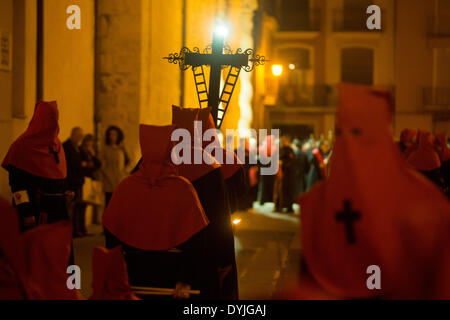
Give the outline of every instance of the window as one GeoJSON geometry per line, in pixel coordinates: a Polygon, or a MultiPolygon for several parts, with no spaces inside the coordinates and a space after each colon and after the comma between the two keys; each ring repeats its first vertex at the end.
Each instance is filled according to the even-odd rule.
{"type": "Polygon", "coordinates": [[[341,81],[343,82],[367,85],[373,85],[374,53],[372,49],[364,48],[349,48],[341,50],[341,81]]]}
{"type": "Polygon", "coordinates": [[[342,26],[344,30],[356,30],[354,31],[363,30],[366,28],[366,23],[367,17],[366,13],[367,7],[371,5],[373,1],[367,0],[344,0],[343,9],[343,26],[342,26]]]}
{"type": "Polygon", "coordinates": [[[280,31],[311,31],[312,27],[312,19],[310,9],[309,0],[282,0],[280,6],[280,16],[278,20],[280,25],[280,31]]]}

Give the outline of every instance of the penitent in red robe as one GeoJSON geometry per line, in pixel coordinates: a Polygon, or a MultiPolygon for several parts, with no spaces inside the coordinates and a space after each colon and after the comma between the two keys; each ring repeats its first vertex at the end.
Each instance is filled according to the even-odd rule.
{"type": "Polygon", "coordinates": [[[368,87],[342,84],[339,88],[340,94],[336,123],[336,139],[329,179],[320,183],[301,199],[302,242],[305,261],[310,274],[317,285],[314,290],[302,289],[301,284],[299,298],[313,298],[328,296],[347,298],[424,299],[450,298],[450,204],[437,187],[420,175],[409,168],[392,139],[390,127],[390,100],[384,92],[376,91],[368,87]],[[373,271],[367,272],[368,266],[377,265],[381,271],[381,289],[370,290],[366,284],[373,271]],[[328,294],[318,294],[317,288],[328,294]]]}
{"type": "Polygon", "coordinates": [[[15,209],[0,198],[0,211],[1,215],[0,232],[0,251],[4,254],[0,259],[0,299],[9,299],[18,300],[23,299],[44,300],[69,300],[84,299],[77,289],[68,289],[66,282],[69,276],[66,272],[71,250],[72,228],[70,222],[61,222],[37,227],[24,233],[19,233],[19,225],[15,209]]]}
{"type": "MultiPolygon", "coordinates": [[[[209,226],[205,229],[207,246],[203,260],[204,268],[204,281],[202,285],[205,296],[203,297],[210,299],[235,299],[238,297],[236,264],[235,259],[233,229],[232,231],[229,201],[227,197],[227,189],[224,177],[225,173],[230,173],[228,170],[224,171],[211,154],[204,153],[205,158],[213,164],[208,165],[204,160],[201,164],[182,164],[178,166],[180,174],[190,180],[196,190],[203,208],[210,222],[209,226]],[[229,270],[225,275],[221,270],[229,270]]],[[[200,121],[199,112],[204,113],[206,109],[185,109],[173,106],[173,122],[178,128],[182,128],[188,130],[193,138],[194,135],[194,120],[200,121]]],[[[191,157],[197,147],[192,146],[191,157]]],[[[201,152],[205,151],[201,148],[201,152]]]]}
{"type": "Polygon", "coordinates": [[[175,126],[156,126],[140,125],[140,138],[141,150],[143,158],[138,170],[120,183],[116,189],[103,215],[107,247],[112,248],[122,244],[126,260],[130,282],[133,286],[140,286],[164,288],[174,288],[177,282],[189,283],[193,289],[198,289],[200,280],[200,258],[203,253],[204,239],[202,230],[208,225],[208,220],[201,205],[194,188],[188,180],[177,173],[177,168],[171,163],[171,153],[173,146],[170,138],[175,126]]]}
{"type": "Polygon", "coordinates": [[[26,130],[10,147],[2,163],[2,167],[9,171],[9,182],[14,198],[14,203],[21,219],[21,229],[23,230],[29,227],[24,224],[25,219],[34,217],[36,221],[45,220],[49,223],[68,219],[66,205],[66,199],[64,194],[66,190],[65,180],[67,175],[66,160],[64,151],[58,136],[59,131],[58,118],[58,111],[56,102],[47,102],[41,101],[36,104],[33,116],[26,130]]]}

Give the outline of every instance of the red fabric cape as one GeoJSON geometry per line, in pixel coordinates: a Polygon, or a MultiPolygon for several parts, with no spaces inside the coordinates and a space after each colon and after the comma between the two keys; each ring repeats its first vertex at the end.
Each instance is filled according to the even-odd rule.
{"type": "Polygon", "coordinates": [[[344,298],[370,298],[375,296],[394,299],[403,298],[450,298],[450,234],[450,204],[437,187],[419,174],[408,168],[392,138],[389,123],[389,104],[387,99],[373,93],[371,88],[349,85],[340,85],[340,103],[337,113],[336,126],[342,133],[336,137],[329,178],[316,186],[300,200],[303,251],[308,268],[315,281],[332,295],[344,298]],[[359,213],[359,220],[353,222],[354,243],[350,243],[344,222],[338,220],[338,213],[342,213],[346,200],[350,211],[359,213]],[[378,265],[381,269],[381,290],[369,290],[366,285],[368,277],[367,266],[378,265]]]}
{"type": "Polygon", "coordinates": [[[0,211],[2,215],[2,223],[0,223],[0,248],[4,255],[0,259],[0,299],[45,299],[70,300],[83,298],[77,289],[69,290],[65,284],[69,276],[66,272],[67,265],[71,249],[72,231],[71,222],[62,222],[36,227],[22,234],[19,231],[17,213],[14,208],[0,198],[0,211]]]}
{"type": "MultiPolygon", "coordinates": [[[[221,166],[211,155],[204,154],[204,148],[194,145],[194,133],[197,128],[194,128],[194,121],[200,121],[198,118],[198,113],[200,109],[181,108],[176,106],[172,106],[173,116],[172,123],[178,128],[184,129],[188,130],[191,136],[191,164],[183,163],[177,166],[179,174],[190,181],[194,181],[202,177],[221,166]],[[210,164],[209,164],[204,161],[200,164],[194,164],[194,152],[201,152],[207,159],[210,164]]],[[[202,135],[199,131],[197,134],[202,135]]]]}
{"type": "Polygon", "coordinates": [[[441,164],[439,156],[434,147],[434,137],[428,132],[420,131],[419,129],[417,136],[417,148],[413,151],[412,151],[407,160],[410,165],[416,169],[422,171],[428,171],[433,170],[439,168],[441,164]]]}
{"type": "Polygon", "coordinates": [[[67,173],[65,155],[62,145],[58,137],[59,130],[58,119],[58,111],[56,101],[50,102],[39,101],[35,107],[34,114],[27,129],[10,147],[8,152],[3,161],[2,166],[6,169],[10,165],[34,175],[50,179],[66,179],[67,173]],[[55,162],[55,157],[54,152],[58,155],[59,163],[55,162]]]}
{"type": "MultiPolygon", "coordinates": [[[[180,128],[184,128],[188,130],[193,134],[194,130],[194,121],[201,121],[202,125],[202,135],[209,129],[215,129],[214,121],[211,114],[211,108],[206,108],[202,109],[198,108],[181,108],[177,106],[173,106],[173,123],[177,125],[180,128]]],[[[219,138],[216,131],[211,141],[202,141],[202,148],[205,149],[213,142],[214,149],[220,150],[219,153],[223,154],[222,159],[215,157],[219,166],[215,166],[216,168],[220,166],[225,180],[228,179],[236,173],[239,168],[243,165],[234,152],[230,150],[222,148],[219,143],[219,138]],[[233,164],[226,163],[227,157],[233,158],[233,164]]],[[[215,155],[215,151],[214,153],[210,153],[213,158],[215,155]]],[[[182,170],[187,172],[190,170],[182,170]]]]}
{"type": "Polygon", "coordinates": [[[111,250],[101,247],[94,248],[92,265],[93,269],[93,294],[90,299],[93,300],[140,300],[132,291],[130,286],[126,264],[122,252],[122,246],[118,246],[111,250]]]}
{"type": "Polygon", "coordinates": [[[51,224],[42,225],[25,232],[24,237],[24,243],[27,259],[26,264],[28,267],[28,272],[29,276],[39,289],[42,295],[41,299],[50,300],[77,300],[84,299],[77,289],[69,290],[66,283],[69,276],[67,272],[68,263],[71,251],[72,231],[72,224],[68,221],[63,221],[51,224]]]}
{"type": "Polygon", "coordinates": [[[416,131],[412,129],[407,128],[403,130],[402,131],[400,137],[400,141],[404,143],[411,142],[413,142],[414,138],[416,134],[416,131]]]}
{"type": "MultiPolygon", "coordinates": [[[[214,138],[210,141],[203,141],[203,148],[207,148],[207,146],[214,142],[214,148],[222,150],[223,159],[219,159],[215,157],[221,165],[223,175],[225,180],[231,177],[241,168],[243,164],[238,158],[235,152],[231,150],[227,149],[223,149],[220,145],[219,140],[219,136],[215,130],[214,138]],[[233,163],[227,163],[227,158],[233,158],[233,163]]],[[[213,118],[211,114],[211,108],[198,109],[199,110],[197,119],[202,122],[202,135],[206,131],[210,129],[216,129],[213,118]]],[[[215,156],[215,153],[211,155],[215,156]]]]}
{"type": "Polygon", "coordinates": [[[122,242],[133,247],[144,250],[153,250],[158,251],[167,250],[183,243],[207,226],[208,222],[194,188],[189,181],[182,177],[177,175],[176,168],[170,163],[170,155],[173,144],[170,140],[174,127],[170,126],[159,127],[155,126],[140,125],[140,141],[143,160],[139,170],[122,181],[117,187],[103,216],[103,225],[122,242]]]}

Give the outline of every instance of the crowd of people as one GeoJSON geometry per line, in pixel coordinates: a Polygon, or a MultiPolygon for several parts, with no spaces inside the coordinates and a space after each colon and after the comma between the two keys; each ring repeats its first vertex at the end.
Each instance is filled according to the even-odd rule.
{"type": "MultiPolygon", "coordinates": [[[[277,175],[260,175],[258,179],[258,188],[257,192],[253,193],[253,201],[258,201],[260,205],[273,202],[274,204],[274,211],[280,212],[294,213],[293,205],[297,202],[298,197],[307,191],[318,182],[325,179],[327,176],[328,160],[331,154],[332,149],[329,141],[324,139],[316,140],[313,137],[303,140],[296,138],[292,139],[289,135],[283,135],[279,142],[279,169],[277,175]]],[[[258,172],[258,166],[254,166],[254,170],[258,172]]],[[[266,147],[263,144],[260,148],[266,147]]]]}
{"type": "Polygon", "coordinates": [[[382,266],[388,283],[378,296],[389,298],[418,297],[450,297],[449,269],[450,255],[447,244],[450,234],[450,208],[448,197],[450,151],[444,134],[433,135],[422,131],[404,130],[398,143],[394,144],[389,126],[389,101],[384,93],[363,87],[342,85],[334,141],[281,137],[279,143],[270,135],[259,148],[268,155],[279,147],[279,169],[275,175],[261,175],[262,164],[250,164],[248,148],[245,161],[240,161],[235,152],[222,148],[218,134],[213,137],[214,149],[210,153],[204,150],[211,142],[191,142],[189,152],[177,156],[192,159],[199,150],[205,160],[198,164],[192,161],[174,165],[172,134],[176,128],[186,129],[194,137],[194,121],[201,121],[203,132],[215,127],[210,108],[200,109],[172,107],[172,124],[165,126],[139,125],[139,138],[142,157],[134,169],[127,172],[130,162],[124,147],[124,133],[113,125],[105,131],[105,141],[97,154],[95,137],[78,127],[72,129],[69,139],[63,143],[59,140],[58,108],[55,102],[38,102],[28,128],[11,146],[1,166],[8,171],[14,206],[0,199],[2,219],[0,226],[0,271],[6,276],[0,277],[0,298],[27,299],[80,299],[81,294],[67,287],[67,266],[75,263],[71,242],[73,237],[86,235],[85,209],[90,203],[85,196],[87,181],[101,181],[105,204],[102,219],[106,247],[95,248],[93,255],[93,299],[186,298],[217,299],[238,299],[237,271],[231,213],[251,208],[254,201],[273,202],[276,212],[294,212],[294,203],[299,203],[301,212],[303,257],[302,287],[289,295],[304,298],[320,297],[357,298],[375,297],[365,286],[365,268],[373,263],[382,266]],[[220,154],[235,159],[234,163],[220,163],[215,157],[220,154]],[[22,266],[24,259],[34,259],[27,269],[22,266]],[[418,286],[409,285],[413,277],[421,279],[418,286]],[[410,272],[403,272],[412,261],[415,268],[410,272]],[[421,285],[424,280],[432,284],[425,289],[421,285]]]}
{"type": "Polygon", "coordinates": [[[62,144],[65,155],[67,171],[66,188],[74,193],[74,199],[69,203],[68,212],[73,224],[74,230],[74,237],[81,237],[86,235],[86,209],[88,205],[92,205],[95,212],[99,211],[102,207],[107,205],[115,188],[126,175],[126,166],[130,163],[123,142],[124,136],[122,130],[116,126],[109,126],[105,133],[105,143],[101,148],[101,152],[97,155],[95,137],[91,134],[84,135],[83,131],[79,126],[72,129],[70,137],[62,144]],[[87,178],[88,179],[101,182],[102,189],[92,190],[82,190],[87,178]],[[86,195],[90,192],[103,192],[104,201],[100,203],[92,203],[86,195]]]}

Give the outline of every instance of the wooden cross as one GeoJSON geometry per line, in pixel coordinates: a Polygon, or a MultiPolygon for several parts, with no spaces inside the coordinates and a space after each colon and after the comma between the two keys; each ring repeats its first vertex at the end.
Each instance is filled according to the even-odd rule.
{"type": "Polygon", "coordinates": [[[266,60],[264,56],[256,55],[252,49],[243,50],[239,49],[234,53],[230,53],[231,49],[227,49],[228,53],[224,53],[224,35],[216,32],[213,35],[213,42],[211,46],[211,53],[207,52],[201,53],[197,47],[192,51],[187,48],[182,48],[180,53],[169,54],[169,56],[164,58],[170,63],[178,64],[182,70],[186,70],[190,67],[194,69],[200,67],[202,70],[201,74],[203,75],[203,66],[210,66],[209,90],[199,90],[199,85],[205,85],[204,80],[197,84],[196,74],[194,70],[194,76],[200,103],[202,102],[200,98],[200,93],[206,93],[208,96],[207,102],[209,107],[213,107],[211,113],[217,126],[219,117],[220,124],[226,111],[226,107],[222,109],[223,116],[218,117],[219,105],[222,101],[227,107],[240,73],[235,74],[229,73],[225,84],[233,86],[230,91],[224,91],[227,97],[222,100],[220,91],[223,66],[230,66],[239,70],[242,68],[249,73],[256,66],[264,64],[266,60]],[[228,80],[230,77],[235,79],[228,80]]]}
{"type": "Polygon", "coordinates": [[[346,230],[347,235],[347,239],[349,243],[350,244],[354,244],[356,241],[354,233],[353,224],[355,222],[359,220],[360,220],[360,212],[358,211],[352,211],[352,207],[351,202],[350,200],[344,200],[344,204],[343,202],[344,207],[343,211],[337,212],[335,217],[338,222],[344,222],[346,230]]]}
{"type": "Polygon", "coordinates": [[[211,53],[203,53],[191,52],[185,53],[185,65],[194,67],[198,67],[204,65],[210,65],[210,74],[208,98],[208,106],[212,107],[212,113],[215,123],[217,123],[219,102],[221,78],[222,72],[222,66],[232,66],[238,68],[248,66],[249,58],[248,54],[243,53],[229,54],[223,54],[224,46],[224,36],[216,33],[214,33],[211,53]]]}

